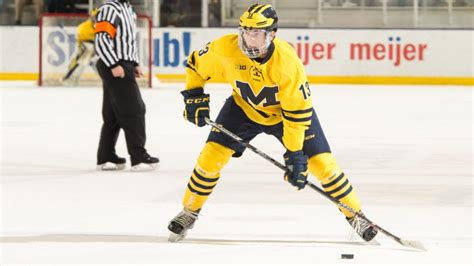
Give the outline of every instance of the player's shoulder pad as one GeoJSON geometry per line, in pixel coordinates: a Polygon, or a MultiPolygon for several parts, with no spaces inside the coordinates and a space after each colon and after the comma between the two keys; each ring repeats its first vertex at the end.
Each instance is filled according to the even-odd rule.
{"type": "Polygon", "coordinates": [[[212,41],[211,44],[212,50],[216,53],[223,56],[237,56],[241,54],[238,45],[238,35],[236,34],[226,34],[212,41]]]}
{"type": "Polygon", "coordinates": [[[293,47],[287,42],[280,39],[275,38],[273,41],[275,46],[274,56],[275,56],[277,64],[274,64],[275,72],[277,68],[287,76],[294,76],[296,72],[304,71],[304,67],[301,60],[296,53],[293,47]]]}
{"type": "Polygon", "coordinates": [[[275,38],[273,42],[274,42],[276,50],[281,58],[288,63],[294,63],[298,64],[302,62],[301,61],[298,56],[293,46],[292,46],[287,42],[278,38],[275,38]]]}
{"type": "Polygon", "coordinates": [[[82,28],[80,29],[87,28],[85,29],[93,28],[94,24],[94,23],[90,18],[82,22],[78,25],[78,28],[82,28]]]}

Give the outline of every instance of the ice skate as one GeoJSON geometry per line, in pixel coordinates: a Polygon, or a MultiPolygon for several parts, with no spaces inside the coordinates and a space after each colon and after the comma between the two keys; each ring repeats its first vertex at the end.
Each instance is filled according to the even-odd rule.
{"type": "Polygon", "coordinates": [[[82,68],[80,66],[79,68],[77,64],[71,69],[70,69],[66,75],[60,78],[59,77],[59,82],[62,86],[69,87],[74,87],[78,85],[78,83],[80,75],[81,74],[77,72],[82,72],[82,68]]]}
{"type": "Polygon", "coordinates": [[[175,242],[180,241],[184,239],[186,235],[188,230],[192,228],[195,222],[198,218],[198,213],[194,212],[185,209],[182,211],[171,220],[168,226],[168,228],[171,232],[169,237],[168,240],[170,242],[175,242]]]}
{"type": "Polygon", "coordinates": [[[96,167],[97,170],[100,171],[108,171],[121,170],[125,169],[126,165],[126,160],[127,159],[116,156],[114,158],[106,159],[108,160],[103,160],[99,161],[96,167]]]}
{"type": "Polygon", "coordinates": [[[354,229],[357,234],[363,239],[368,242],[372,240],[377,234],[377,230],[370,224],[365,220],[356,216],[355,216],[351,218],[345,218],[354,229]]]}
{"type": "Polygon", "coordinates": [[[145,154],[144,156],[140,158],[136,158],[132,157],[131,160],[132,160],[132,164],[131,171],[141,172],[142,171],[150,171],[157,170],[159,167],[159,159],[155,157],[150,156],[149,154],[145,154]]]}

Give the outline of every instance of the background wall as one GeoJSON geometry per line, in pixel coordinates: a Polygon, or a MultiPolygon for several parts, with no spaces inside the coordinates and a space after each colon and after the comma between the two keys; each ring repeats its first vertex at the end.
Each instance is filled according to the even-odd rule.
{"type": "MultiPolygon", "coordinates": [[[[393,30],[389,29],[371,30],[282,29],[277,32],[279,37],[291,43],[295,48],[305,66],[311,83],[403,83],[407,81],[417,84],[432,84],[436,81],[441,84],[456,84],[473,85],[473,31],[465,30],[393,30]]],[[[182,79],[184,72],[183,62],[193,50],[202,48],[207,42],[224,34],[237,32],[234,28],[153,28],[153,74],[164,81],[182,79]]],[[[0,27],[0,79],[15,77],[19,79],[34,79],[38,72],[38,27],[0,27]]],[[[46,49],[42,56],[59,59],[59,54],[66,54],[58,63],[66,65],[74,48],[73,38],[56,39],[55,49],[46,49]]],[[[74,28],[68,29],[74,37],[74,28]]],[[[141,42],[146,43],[144,35],[141,42]]]]}

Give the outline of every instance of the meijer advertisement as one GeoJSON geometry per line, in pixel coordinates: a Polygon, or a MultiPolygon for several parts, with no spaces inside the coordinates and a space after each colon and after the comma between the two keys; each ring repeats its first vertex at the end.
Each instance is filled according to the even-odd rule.
{"type": "MultiPolygon", "coordinates": [[[[278,29],[277,37],[287,41],[294,47],[305,68],[310,82],[315,83],[381,83],[450,84],[473,85],[473,65],[472,32],[463,30],[357,30],[323,29],[278,29]]],[[[152,75],[162,81],[173,80],[184,80],[185,61],[192,51],[203,48],[206,43],[225,34],[234,34],[238,31],[233,28],[154,28],[152,32],[151,49],[151,59],[149,49],[145,49],[149,43],[148,34],[140,32],[139,44],[142,63],[145,67],[152,63],[152,75]]],[[[1,50],[0,77],[6,79],[11,76],[27,79],[36,79],[39,71],[39,46],[38,29],[34,27],[1,27],[0,32],[3,40],[15,39],[22,43],[30,43],[30,49],[25,50],[15,42],[2,42],[1,50]],[[22,59],[18,60],[19,55],[22,59]]],[[[45,31],[42,50],[43,63],[51,67],[65,67],[76,49],[74,28],[59,28],[45,31]]]]}

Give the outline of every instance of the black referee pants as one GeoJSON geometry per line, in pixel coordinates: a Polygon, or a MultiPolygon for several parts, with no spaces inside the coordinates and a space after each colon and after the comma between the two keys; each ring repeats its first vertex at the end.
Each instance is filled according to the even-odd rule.
{"type": "Polygon", "coordinates": [[[145,141],[146,143],[145,122],[145,114],[146,110],[134,73],[134,63],[127,61],[120,61],[120,64],[123,68],[125,72],[125,78],[120,78],[114,77],[110,69],[99,59],[96,66],[103,83],[103,102],[102,109],[103,123],[101,131],[97,158],[99,164],[105,163],[116,156],[115,147],[120,129],[123,129],[128,151],[132,161],[139,161],[146,156],[145,141]]]}

